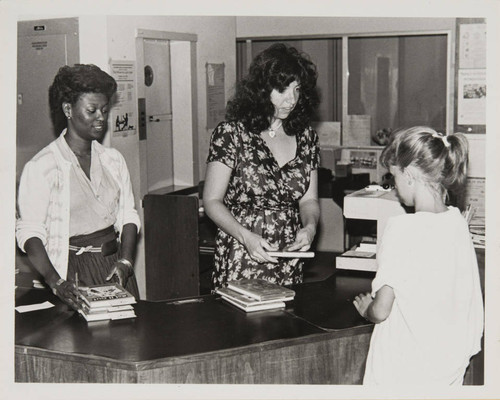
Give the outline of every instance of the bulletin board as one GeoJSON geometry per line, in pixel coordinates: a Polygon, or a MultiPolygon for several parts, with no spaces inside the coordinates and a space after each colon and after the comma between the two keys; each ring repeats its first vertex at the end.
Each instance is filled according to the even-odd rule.
{"type": "Polygon", "coordinates": [[[135,100],[135,64],[133,61],[119,60],[110,60],[110,74],[113,76],[117,83],[116,101],[111,110],[110,116],[111,120],[113,137],[123,137],[136,134],[137,120],[135,100]]]}
{"type": "Polygon", "coordinates": [[[207,129],[213,129],[220,122],[224,120],[225,114],[225,67],[224,63],[217,64],[211,63],[206,63],[206,70],[207,94],[207,129]]]}
{"type": "Polygon", "coordinates": [[[486,105],[487,97],[486,64],[486,20],[483,18],[458,18],[456,29],[456,57],[455,80],[455,109],[454,132],[460,132],[470,134],[478,133],[482,134],[486,133],[486,105]]]}

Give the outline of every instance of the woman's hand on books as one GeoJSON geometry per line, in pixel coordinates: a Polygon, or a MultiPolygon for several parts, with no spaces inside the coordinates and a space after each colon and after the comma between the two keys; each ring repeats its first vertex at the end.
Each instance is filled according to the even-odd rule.
{"type": "Polygon", "coordinates": [[[52,288],[53,293],[66,304],[72,308],[76,310],[79,308],[79,295],[78,290],[76,286],[73,282],[67,281],[63,279],[59,279],[56,283],[52,288]]]}
{"type": "Polygon", "coordinates": [[[259,235],[248,231],[243,239],[243,243],[251,259],[259,263],[269,262],[273,263],[277,263],[279,261],[277,259],[267,254],[267,251],[277,251],[279,246],[269,244],[266,240],[259,235]]]}
{"type": "Polygon", "coordinates": [[[121,259],[116,261],[114,265],[112,270],[105,280],[109,281],[112,280],[117,283],[124,287],[126,286],[128,279],[133,273],[133,268],[131,263],[123,259],[121,259]]]}
{"type": "Polygon", "coordinates": [[[314,239],[316,233],[314,228],[309,226],[303,228],[298,231],[294,242],[286,247],[284,251],[305,251],[309,250],[314,239]]]}

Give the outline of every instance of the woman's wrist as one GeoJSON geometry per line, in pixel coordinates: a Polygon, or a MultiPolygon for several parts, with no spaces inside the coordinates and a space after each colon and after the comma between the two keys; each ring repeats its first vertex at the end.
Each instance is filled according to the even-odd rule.
{"type": "Polygon", "coordinates": [[[314,238],[314,237],[316,233],[316,224],[310,223],[303,227],[303,229],[307,230],[308,233],[314,238]]]}
{"type": "Polygon", "coordinates": [[[49,286],[50,289],[54,290],[54,288],[64,282],[64,279],[60,277],[56,272],[49,277],[45,277],[44,279],[45,283],[49,286]]]}
{"type": "Polygon", "coordinates": [[[59,278],[51,288],[54,295],[57,295],[57,291],[59,286],[63,284],[66,281],[62,278],[59,278]]]}
{"type": "Polygon", "coordinates": [[[116,261],[116,262],[126,266],[128,270],[128,274],[129,276],[132,275],[134,270],[132,262],[125,258],[121,258],[116,261]]]}

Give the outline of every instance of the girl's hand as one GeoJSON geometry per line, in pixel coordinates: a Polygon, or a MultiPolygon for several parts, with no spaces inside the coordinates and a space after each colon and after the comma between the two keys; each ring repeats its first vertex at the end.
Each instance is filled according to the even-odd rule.
{"type": "Polygon", "coordinates": [[[295,240],[291,245],[287,246],[284,250],[287,251],[306,251],[310,248],[313,241],[315,235],[315,231],[312,228],[306,227],[300,229],[297,233],[295,240]]]}
{"type": "Polygon", "coordinates": [[[278,245],[271,245],[264,239],[259,235],[255,234],[251,232],[247,232],[244,238],[243,246],[244,245],[251,259],[259,263],[267,262],[276,263],[279,261],[276,258],[272,257],[267,254],[267,251],[278,251],[278,245]]]}
{"type": "Polygon", "coordinates": [[[353,303],[356,308],[361,316],[366,319],[368,319],[367,316],[367,310],[369,306],[373,301],[373,297],[372,299],[370,292],[365,292],[367,293],[362,293],[355,297],[353,303]]]}
{"type": "Polygon", "coordinates": [[[77,289],[74,283],[67,281],[63,279],[59,279],[52,288],[53,293],[67,305],[77,311],[79,307],[79,294],[77,289]]]}
{"type": "Polygon", "coordinates": [[[133,273],[130,266],[124,263],[117,260],[114,265],[110,273],[106,278],[107,282],[112,279],[123,287],[125,287],[127,283],[128,279],[133,273]]]}

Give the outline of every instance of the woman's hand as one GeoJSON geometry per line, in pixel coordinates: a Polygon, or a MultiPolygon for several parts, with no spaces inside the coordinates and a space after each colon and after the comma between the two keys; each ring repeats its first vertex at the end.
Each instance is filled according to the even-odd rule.
{"type": "Polygon", "coordinates": [[[127,283],[128,279],[133,273],[133,269],[131,263],[125,260],[121,259],[122,260],[117,260],[114,264],[112,269],[110,273],[106,278],[107,282],[112,279],[123,287],[125,287],[127,283]]]}
{"type": "Polygon", "coordinates": [[[75,310],[79,309],[79,294],[77,289],[74,283],[67,281],[63,279],[59,279],[52,287],[53,293],[66,304],[75,310]]]}
{"type": "Polygon", "coordinates": [[[276,258],[272,257],[267,254],[267,251],[278,251],[278,245],[271,245],[264,239],[260,236],[254,233],[248,231],[243,237],[243,243],[251,259],[259,263],[267,262],[276,263],[279,261],[276,258]]]}
{"type": "Polygon", "coordinates": [[[285,248],[285,251],[306,251],[310,248],[315,235],[315,230],[312,226],[310,227],[306,227],[302,228],[298,231],[294,242],[290,245],[285,248]]]}
{"type": "Polygon", "coordinates": [[[367,293],[362,293],[355,297],[353,303],[356,308],[361,316],[366,319],[368,319],[367,316],[367,310],[370,305],[373,301],[373,297],[372,299],[370,292],[365,292],[367,293]]]}

